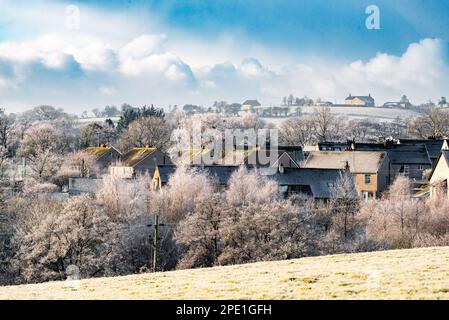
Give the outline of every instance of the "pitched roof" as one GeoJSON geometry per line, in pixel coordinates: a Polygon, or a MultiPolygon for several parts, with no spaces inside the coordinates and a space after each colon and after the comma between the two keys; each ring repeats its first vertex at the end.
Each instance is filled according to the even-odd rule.
{"type": "Polygon", "coordinates": [[[441,152],[435,164],[429,177],[429,181],[433,180],[432,179],[433,174],[434,174],[437,167],[437,163],[439,162],[441,158],[443,158],[449,167],[449,150],[441,150],[441,152]]]}
{"type": "Polygon", "coordinates": [[[331,197],[331,190],[340,176],[341,170],[335,169],[302,168],[283,168],[284,172],[280,173],[277,168],[263,168],[258,171],[263,175],[269,177],[277,181],[280,186],[291,186],[296,185],[309,186],[314,198],[327,199],[331,197]]]}
{"type": "MultiPolygon", "coordinates": [[[[416,164],[431,165],[431,161],[426,146],[423,144],[410,144],[380,143],[354,143],[355,151],[386,151],[392,164],[400,164],[411,165],[416,164]]],[[[340,143],[326,142],[324,143],[319,143],[319,148],[326,147],[338,147],[344,150],[351,147],[351,143],[340,143]]]]}
{"type": "Polygon", "coordinates": [[[281,156],[286,153],[294,162],[298,163],[305,159],[301,148],[280,146],[276,149],[271,150],[269,149],[261,149],[253,147],[238,146],[235,150],[229,150],[225,152],[204,148],[206,149],[194,149],[183,152],[183,157],[189,157],[193,164],[199,164],[207,162],[209,164],[214,163],[218,165],[237,166],[243,164],[257,166],[268,166],[278,161],[281,156]],[[219,151],[219,155],[213,153],[219,151]]]}
{"type": "Polygon", "coordinates": [[[311,151],[303,167],[308,168],[335,169],[344,169],[347,162],[350,167],[350,171],[353,173],[377,173],[382,162],[386,155],[386,153],[382,151],[311,151]]]}
{"type": "Polygon", "coordinates": [[[257,101],[259,100],[247,100],[241,105],[250,105],[254,107],[255,106],[261,106],[261,104],[257,101]]]}
{"type": "Polygon", "coordinates": [[[373,103],[374,101],[374,100],[370,95],[368,96],[355,96],[349,95],[345,100],[359,99],[360,100],[364,101],[366,103],[373,103]]]}
{"type": "MultiPolygon", "coordinates": [[[[221,166],[215,165],[213,166],[192,166],[189,168],[195,168],[208,174],[209,176],[217,181],[219,185],[227,185],[232,174],[239,169],[239,166],[221,166]]],[[[176,171],[177,167],[175,166],[158,166],[159,174],[162,183],[167,183],[171,175],[176,171]]]]}
{"type": "Polygon", "coordinates": [[[131,167],[133,167],[150,155],[156,151],[158,149],[154,148],[145,147],[143,148],[134,148],[122,156],[121,160],[124,165],[131,167]]]}
{"type": "Polygon", "coordinates": [[[426,146],[430,159],[434,159],[438,158],[444,142],[446,140],[440,139],[399,139],[399,144],[408,145],[424,144],[426,146]]]}
{"type": "Polygon", "coordinates": [[[93,155],[98,158],[102,157],[103,155],[112,150],[112,147],[89,147],[84,150],[88,153],[93,155]]]}
{"type": "Polygon", "coordinates": [[[362,144],[356,143],[355,150],[364,151],[386,151],[390,160],[392,164],[404,164],[409,165],[416,164],[431,165],[431,162],[426,146],[423,144],[410,145],[406,144],[391,144],[387,145],[381,144],[368,144],[370,143],[362,144]]]}

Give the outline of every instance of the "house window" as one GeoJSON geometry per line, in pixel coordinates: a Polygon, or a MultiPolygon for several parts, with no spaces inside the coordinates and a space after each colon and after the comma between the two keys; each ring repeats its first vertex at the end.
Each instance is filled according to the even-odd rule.
{"type": "Polygon", "coordinates": [[[409,165],[404,165],[404,175],[407,176],[409,175],[409,165]]]}
{"type": "Polygon", "coordinates": [[[297,194],[304,194],[309,196],[313,196],[313,194],[310,185],[288,185],[287,188],[287,193],[288,195],[297,194]]]}
{"type": "Polygon", "coordinates": [[[372,193],[374,192],[368,191],[362,191],[362,200],[365,202],[371,199],[373,199],[374,194],[372,193]]]}
{"type": "Polygon", "coordinates": [[[365,184],[370,184],[371,182],[371,175],[367,174],[365,176],[365,184]]]}

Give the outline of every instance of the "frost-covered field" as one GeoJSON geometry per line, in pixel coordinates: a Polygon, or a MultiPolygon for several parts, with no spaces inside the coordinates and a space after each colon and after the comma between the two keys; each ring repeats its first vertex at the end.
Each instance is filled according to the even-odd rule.
{"type": "Polygon", "coordinates": [[[129,276],[86,280],[76,283],[58,282],[0,288],[0,299],[449,299],[449,247],[385,251],[379,252],[315,257],[275,262],[266,262],[242,265],[129,276]]]}
{"type": "MultiPolygon", "coordinates": [[[[371,120],[384,121],[389,122],[399,117],[401,119],[407,119],[411,117],[415,117],[421,115],[417,112],[412,110],[394,109],[390,108],[356,107],[330,107],[331,113],[347,117],[349,119],[364,119],[368,118],[371,120]]],[[[278,125],[283,121],[287,119],[286,117],[282,117],[277,118],[273,117],[274,118],[261,118],[268,123],[272,123],[278,125]]],[[[302,114],[310,114],[314,113],[315,109],[320,107],[301,107],[302,114]]]]}

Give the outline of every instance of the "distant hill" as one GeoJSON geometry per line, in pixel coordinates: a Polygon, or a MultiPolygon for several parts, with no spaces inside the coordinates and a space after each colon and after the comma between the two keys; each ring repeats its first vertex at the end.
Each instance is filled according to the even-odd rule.
{"type": "Polygon", "coordinates": [[[404,250],[396,250],[370,253],[348,254],[314,257],[292,260],[190,270],[109,278],[86,279],[78,283],[56,282],[32,285],[0,287],[0,299],[449,299],[449,247],[439,247],[404,250]]]}

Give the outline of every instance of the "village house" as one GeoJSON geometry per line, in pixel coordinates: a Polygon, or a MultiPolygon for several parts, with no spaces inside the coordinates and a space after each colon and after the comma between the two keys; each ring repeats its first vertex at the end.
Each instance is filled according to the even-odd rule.
{"type": "Polygon", "coordinates": [[[426,146],[428,153],[430,159],[432,163],[432,167],[434,167],[435,166],[440,154],[442,150],[449,150],[447,140],[443,139],[434,139],[430,138],[428,139],[400,139],[396,142],[399,144],[406,145],[414,145],[423,144],[426,146]]]}
{"type": "Polygon", "coordinates": [[[279,166],[280,167],[261,168],[259,172],[264,176],[269,177],[277,182],[281,193],[286,197],[293,195],[301,195],[313,198],[316,200],[329,200],[333,195],[333,190],[340,177],[342,170],[336,169],[303,168],[286,168],[279,166]]]}
{"type": "MultiPolygon", "coordinates": [[[[341,170],[333,169],[319,169],[297,168],[285,168],[281,165],[277,167],[256,168],[261,175],[277,182],[279,186],[279,191],[286,197],[293,195],[301,195],[313,198],[317,200],[327,200],[331,198],[333,189],[340,176],[341,170]]],[[[239,166],[215,166],[193,166],[190,168],[196,168],[200,171],[206,172],[217,184],[222,189],[226,188],[229,184],[230,179],[233,173],[239,170],[239,166]]],[[[176,170],[176,166],[155,166],[152,182],[153,188],[157,190],[162,188],[167,184],[170,177],[176,170]]]]}
{"type": "Polygon", "coordinates": [[[345,99],[344,103],[345,105],[360,106],[371,107],[375,107],[375,100],[371,97],[370,93],[368,96],[352,96],[350,93],[349,96],[345,99]]]}
{"type": "Polygon", "coordinates": [[[436,164],[430,176],[429,182],[430,190],[430,197],[440,196],[442,194],[449,198],[449,190],[448,186],[449,176],[449,150],[443,150],[440,154],[436,162],[436,164]]]}
{"type": "Polygon", "coordinates": [[[97,165],[101,172],[107,169],[108,169],[111,164],[116,163],[120,160],[121,156],[121,152],[112,146],[109,147],[105,145],[100,146],[102,147],[89,147],[85,149],[85,152],[94,156],[95,156],[97,165]]]}
{"type": "MultiPolygon", "coordinates": [[[[191,166],[191,168],[195,168],[202,172],[206,172],[216,183],[220,188],[224,188],[228,185],[230,178],[233,173],[240,168],[237,166],[220,166],[214,165],[212,166],[191,166]]],[[[157,190],[160,189],[166,185],[171,175],[175,173],[177,167],[173,165],[159,165],[154,168],[152,176],[152,184],[153,188],[157,190]]]]}
{"type": "Polygon", "coordinates": [[[277,146],[272,149],[262,148],[258,146],[240,145],[232,147],[232,150],[216,150],[212,148],[193,149],[183,152],[181,157],[185,163],[186,159],[190,164],[197,165],[205,164],[208,165],[222,165],[233,166],[245,165],[249,167],[263,167],[272,166],[276,167],[281,164],[285,167],[299,167],[299,163],[304,160],[304,154],[300,146],[277,146]]]}
{"type": "Polygon", "coordinates": [[[393,141],[386,141],[383,143],[356,143],[353,141],[347,141],[346,143],[342,142],[329,142],[319,143],[318,146],[319,150],[324,151],[379,151],[383,151],[387,152],[390,162],[388,169],[389,184],[393,182],[398,175],[408,176],[411,180],[418,182],[425,180],[423,176],[426,171],[432,168],[432,162],[430,158],[425,144],[398,144],[393,141]]]}
{"type": "Polygon", "coordinates": [[[328,169],[348,169],[353,175],[357,192],[361,199],[366,200],[380,197],[381,193],[387,188],[390,180],[388,173],[388,169],[390,165],[390,161],[386,152],[378,151],[312,151],[302,167],[305,168],[328,169]]]}
{"type": "Polygon", "coordinates": [[[253,112],[255,107],[259,107],[262,105],[257,101],[259,100],[246,100],[246,101],[242,103],[241,107],[241,111],[246,112],[253,112]]]}
{"type": "Polygon", "coordinates": [[[109,169],[110,174],[122,178],[132,178],[139,174],[150,174],[153,172],[156,165],[171,165],[173,164],[169,157],[164,153],[160,150],[152,147],[145,147],[141,148],[134,148],[125,154],[121,157],[120,161],[110,166],[109,169]]]}

